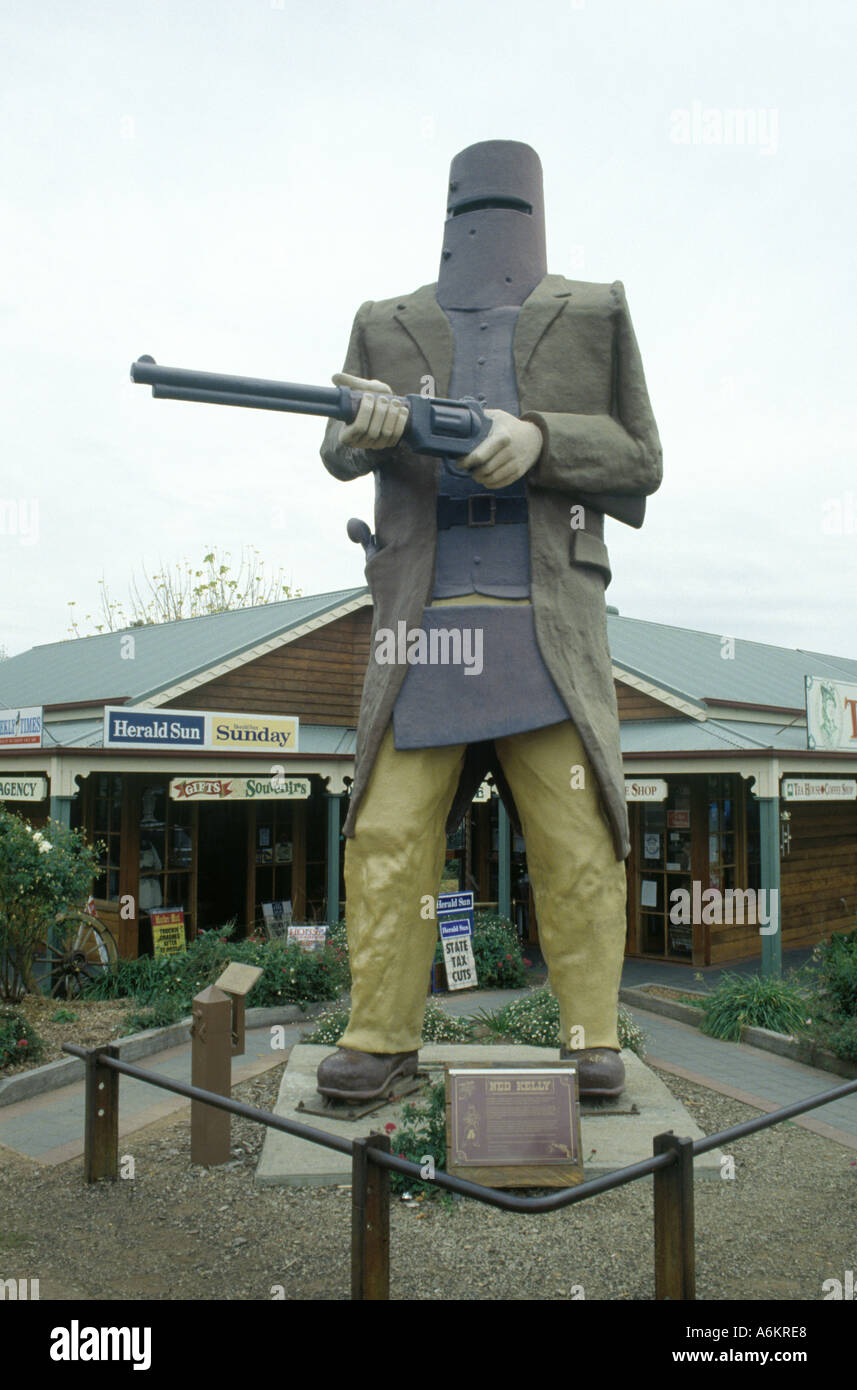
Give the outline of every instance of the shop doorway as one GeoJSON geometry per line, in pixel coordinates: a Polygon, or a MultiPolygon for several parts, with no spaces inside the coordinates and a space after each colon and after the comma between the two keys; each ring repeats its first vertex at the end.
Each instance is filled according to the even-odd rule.
{"type": "Polygon", "coordinates": [[[248,818],[246,804],[239,802],[233,804],[212,802],[200,804],[198,829],[197,892],[198,927],[203,930],[217,928],[234,919],[238,925],[238,935],[244,935],[246,928],[248,838],[248,818]]]}

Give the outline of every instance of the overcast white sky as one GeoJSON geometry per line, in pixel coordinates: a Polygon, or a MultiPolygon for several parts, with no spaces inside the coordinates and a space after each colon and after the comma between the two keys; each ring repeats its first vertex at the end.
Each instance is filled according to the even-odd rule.
{"type": "Polygon", "coordinates": [[[664,448],[665,479],[641,532],[607,523],[615,577],[607,599],[629,616],[794,647],[857,656],[857,424],[855,420],[856,18],[851,0],[439,0],[415,5],[374,0],[75,0],[0,0],[0,393],[0,594],[0,641],[10,654],[67,636],[69,599],[94,612],[101,575],[118,598],[141,568],[253,545],[307,594],[363,583],[362,554],[344,535],[349,515],[371,516],[371,483],[337,484],[320,464],[318,420],[155,401],[127,378],[130,361],[146,351],[165,364],[321,383],[340,367],[357,305],[412,290],[437,278],[449,159],[470,142],[502,137],[532,143],[545,166],[549,270],[583,280],[624,280],[664,448]]]}

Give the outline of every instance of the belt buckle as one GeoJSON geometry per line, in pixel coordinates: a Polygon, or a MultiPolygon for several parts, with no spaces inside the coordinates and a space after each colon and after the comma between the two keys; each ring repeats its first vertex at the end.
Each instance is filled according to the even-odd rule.
{"type": "Polygon", "coordinates": [[[467,497],[467,523],[469,527],[482,527],[495,525],[496,509],[496,498],[492,496],[485,496],[481,494],[472,494],[467,497]],[[474,502],[489,503],[489,520],[478,520],[474,518],[473,509],[474,502]]]}

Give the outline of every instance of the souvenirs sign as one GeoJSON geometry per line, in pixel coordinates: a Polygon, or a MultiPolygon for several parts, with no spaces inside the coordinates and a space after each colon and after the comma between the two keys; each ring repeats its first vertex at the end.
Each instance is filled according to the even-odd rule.
{"type": "Polygon", "coordinates": [[[557,1187],[574,1185],[584,1179],[581,1152],[578,1079],[576,1068],[567,1062],[508,1065],[501,1064],[470,1067],[446,1066],[447,1167],[450,1174],[495,1187],[557,1187]]]}
{"type": "Polygon", "coordinates": [[[810,750],[852,751],[857,753],[857,684],[833,680],[823,677],[806,676],[807,745],[810,750]]]}
{"type": "Polygon", "coordinates": [[[0,748],[33,747],[40,747],[42,742],[43,718],[43,707],[20,707],[0,709],[0,748]]]}
{"type": "Polygon", "coordinates": [[[184,912],[182,908],[174,909],[153,909],[149,910],[152,928],[154,955],[156,959],[186,951],[184,912]]]}
{"type": "Polygon", "coordinates": [[[103,746],[113,748],[162,748],[216,750],[274,755],[298,750],[298,717],[250,713],[184,711],[164,708],[153,709],[105,706],[103,746]]]}
{"type": "Polygon", "coordinates": [[[309,777],[289,777],[274,774],[249,777],[184,777],[171,780],[169,793],[172,800],[212,801],[225,800],[273,800],[308,799],[312,790],[309,777]]]}

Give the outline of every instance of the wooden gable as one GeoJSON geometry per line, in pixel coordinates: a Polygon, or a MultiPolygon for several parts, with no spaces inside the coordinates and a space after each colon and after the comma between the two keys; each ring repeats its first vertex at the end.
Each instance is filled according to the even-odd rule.
{"type": "MultiPolygon", "coordinates": [[[[353,727],[357,724],[362,686],[369,657],[373,609],[368,605],[207,682],[169,702],[168,707],[297,715],[303,723],[353,727]]],[[[620,721],[680,717],[672,707],[617,680],[615,684],[620,721]]]]}
{"type": "Polygon", "coordinates": [[[647,720],[659,718],[673,719],[682,717],[680,712],[666,704],[617,680],[615,684],[620,721],[647,720]]]}
{"type": "Polygon", "coordinates": [[[368,605],[209,681],[171,701],[167,707],[296,715],[305,724],[356,726],[364,676],[369,657],[372,610],[368,605]]]}

